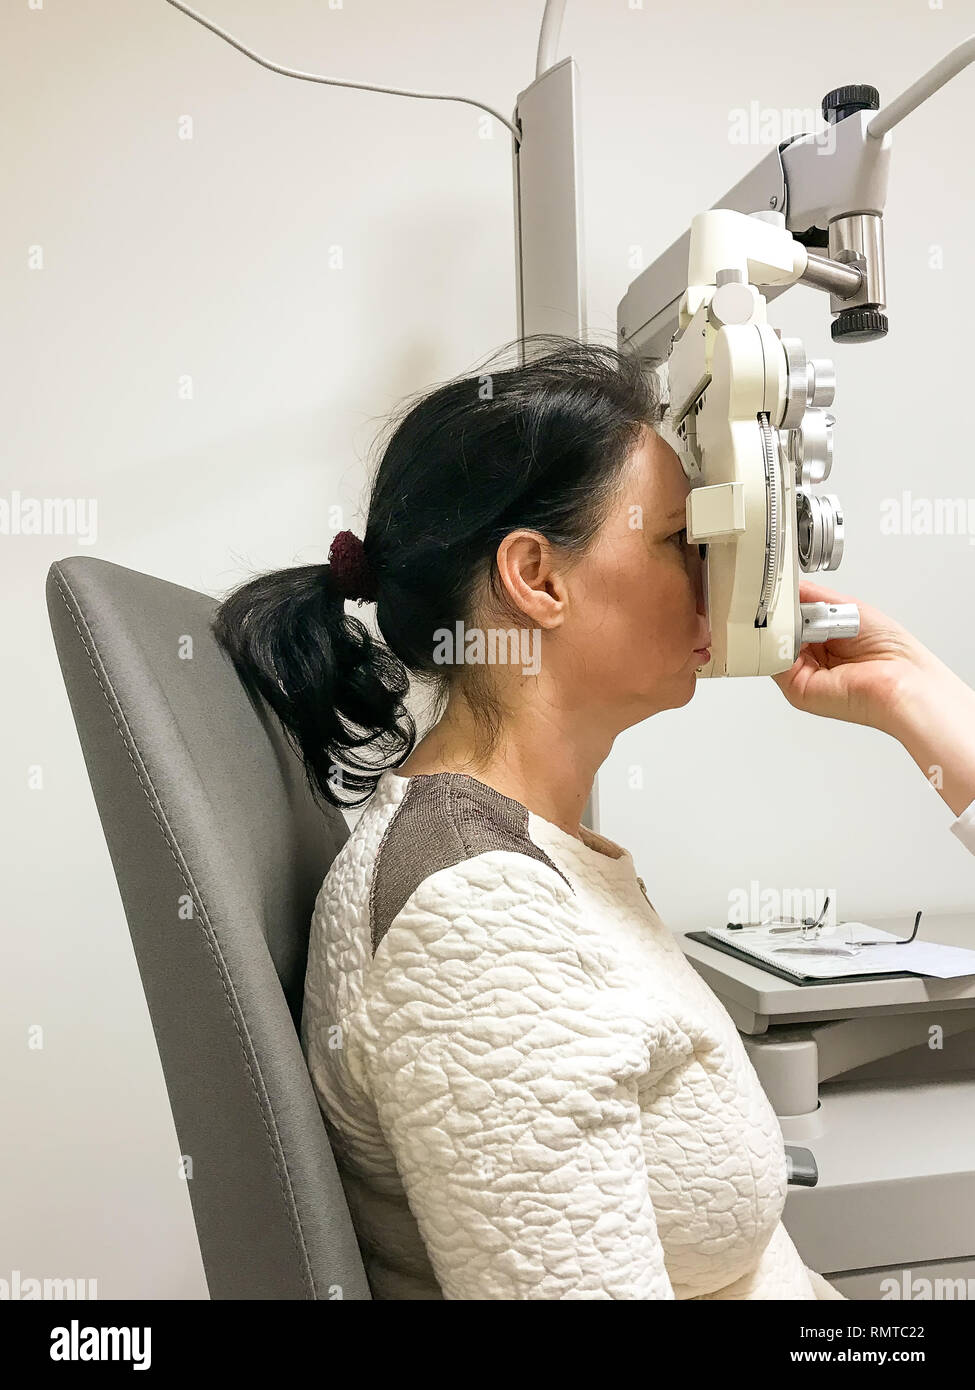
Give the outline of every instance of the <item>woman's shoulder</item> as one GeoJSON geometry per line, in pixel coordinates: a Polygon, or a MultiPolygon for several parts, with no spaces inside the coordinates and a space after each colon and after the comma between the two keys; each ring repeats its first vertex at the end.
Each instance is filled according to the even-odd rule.
{"type": "Polygon", "coordinates": [[[375,796],[350,837],[350,860],[364,853],[370,857],[368,894],[371,951],[375,953],[396,918],[423,888],[426,903],[444,898],[455,912],[463,898],[472,896],[495,880],[517,881],[522,895],[552,897],[553,874],[566,895],[573,893],[572,881],[530,834],[529,814],[523,805],[464,773],[444,772],[397,777],[387,771],[380,780],[375,796]]]}
{"type": "Polygon", "coordinates": [[[534,837],[534,819],[524,806],[464,774],[438,773],[382,781],[349,840],[350,854],[319,913],[330,981],[375,1052],[392,1045],[402,1029],[447,1030],[476,1015],[488,1018],[539,1009],[554,1010],[552,1027],[565,1029],[576,1017],[583,1035],[600,1021],[610,1038],[634,1039],[639,1050],[652,1035],[658,1068],[687,1045],[687,1030],[674,1024],[671,1007],[661,992],[634,981],[632,963],[612,930],[614,905],[603,910],[600,894],[586,894],[584,866],[579,875],[555,849],[552,858],[534,837]]]}

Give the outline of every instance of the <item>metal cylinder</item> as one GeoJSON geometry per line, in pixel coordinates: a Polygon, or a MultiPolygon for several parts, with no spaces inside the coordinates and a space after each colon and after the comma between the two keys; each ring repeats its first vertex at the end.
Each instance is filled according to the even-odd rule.
{"type": "Polygon", "coordinates": [[[810,407],[819,408],[831,405],[835,397],[836,383],[835,365],[831,359],[811,359],[807,364],[807,400],[810,407]]]}
{"type": "Polygon", "coordinates": [[[863,276],[861,291],[851,297],[834,292],[831,298],[831,309],[834,313],[850,307],[868,306],[882,309],[886,307],[886,295],[883,226],[882,216],[874,213],[858,213],[838,218],[829,224],[828,235],[830,257],[839,263],[857,261],[863,276]]]}
{"type": "Polygon", "coordinates": [[[837,569],[842,559],[845,535],[842,507],[836,494],[817,495],[808,492],[801,486],[796,486],[797,528],[797,552],[801,567],[806,572],[837,569]]]}
{"type": "Polygon", "coordinates": [[[807,268],[800,277],[801,282],[817,288],[830,291],[832,296],[848,302],[861,291],[863,280],[859,269],[819,256],[812,252],[807,252],[807,268]]]}
{"type": "Polygon", "coordinates": [[[831,639],[855,637],[859,634],[860,622],[859,610],[855,604],[831,604],[824,602],[800,603],[802,619],[802,629],[801,642],[806,643],[821,643],[831,639]]]}

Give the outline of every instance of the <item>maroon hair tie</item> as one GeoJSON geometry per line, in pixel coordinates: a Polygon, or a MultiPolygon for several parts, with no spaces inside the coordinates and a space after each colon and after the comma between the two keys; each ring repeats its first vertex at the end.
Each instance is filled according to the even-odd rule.
{"type": "Polygon", "coordinates": [[[351,531],[346,530],[338,532],[331,543],[328,555],[328,564],[339,593],[346,599],[372,601],[377,597],[375,579],[365,554],[363,541],[351,531]]]}

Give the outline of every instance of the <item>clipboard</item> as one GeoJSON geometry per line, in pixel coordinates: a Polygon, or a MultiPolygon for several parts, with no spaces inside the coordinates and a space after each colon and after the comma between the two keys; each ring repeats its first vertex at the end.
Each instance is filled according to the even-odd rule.
{"type": "Polygon", "coordinates": [[[833,985],[887,979],[928,978],[918,972],[904,970],[888,972],[876,972],[865,974],[852,974],[828,978],[804,976],[792,973],[757,958],[752,954],[735,947],[731,943],[712,936],[704,931],[685,933],[687,938],[734,957],[755,968],[798,986],[821,985],[833,985]]]}

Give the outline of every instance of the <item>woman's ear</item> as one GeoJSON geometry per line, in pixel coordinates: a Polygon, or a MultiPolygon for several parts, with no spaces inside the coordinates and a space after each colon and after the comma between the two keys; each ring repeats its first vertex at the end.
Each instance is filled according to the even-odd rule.
{"type": "Polygon", "coordinates": [[[511,601],[536,625],[545,628],[555,628],[563,622],[567,595],[563,576],[555,565],[552,547],[546,538],[536,531],[517,530],[509,533],[499,545],[496,560],[500,581],[511,601]]]}

